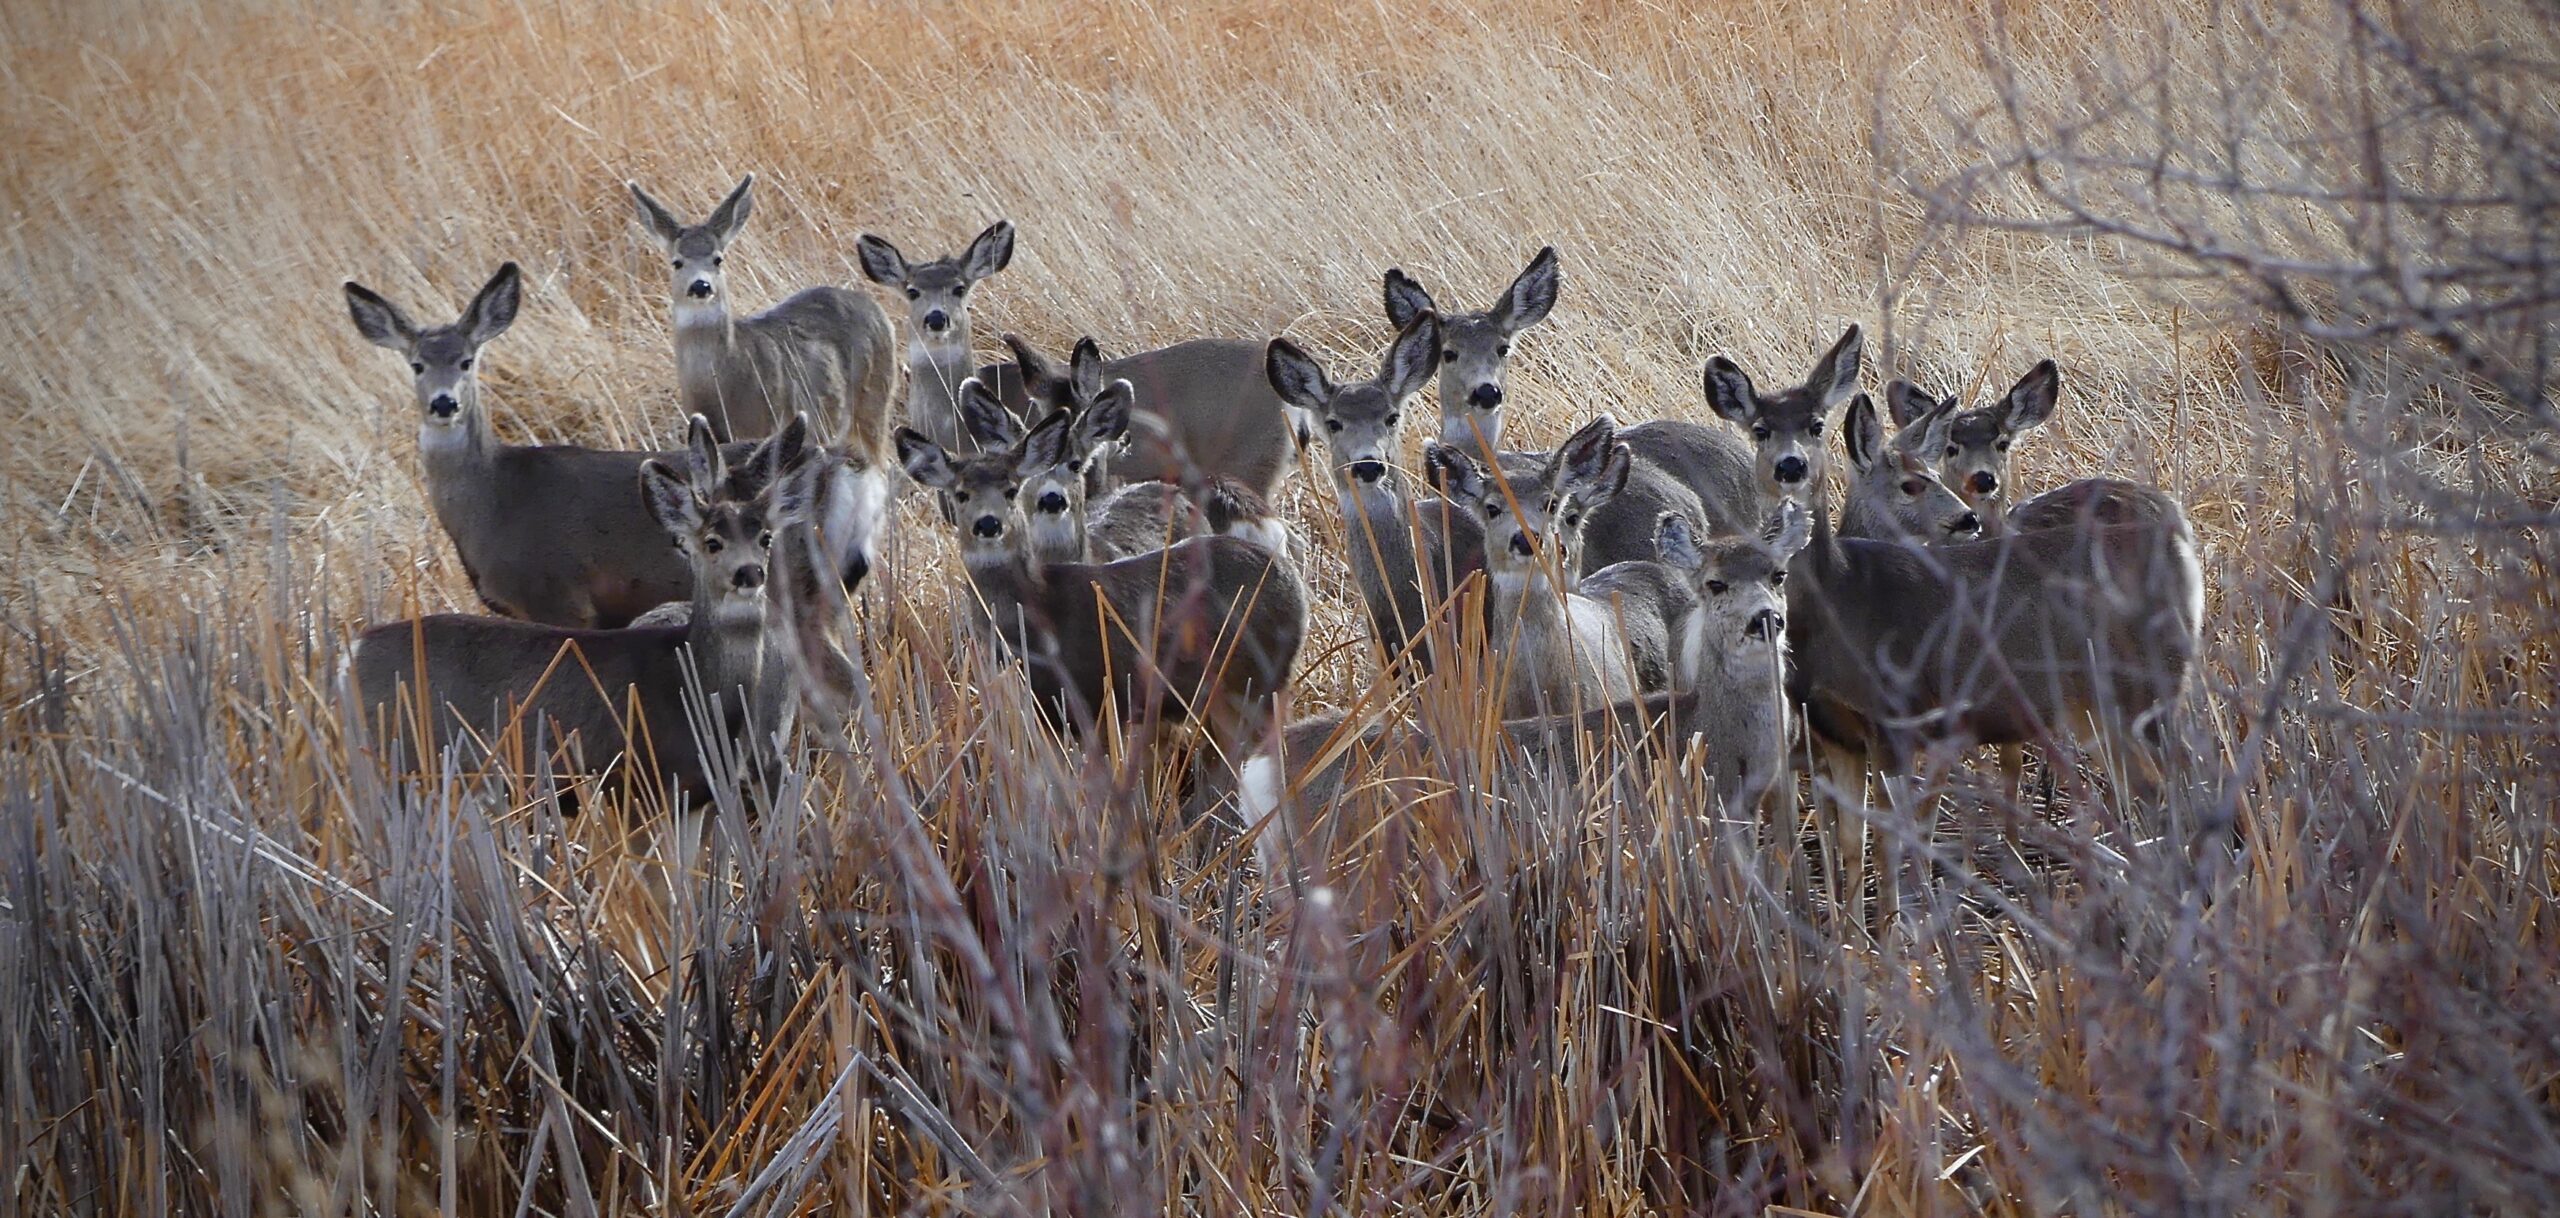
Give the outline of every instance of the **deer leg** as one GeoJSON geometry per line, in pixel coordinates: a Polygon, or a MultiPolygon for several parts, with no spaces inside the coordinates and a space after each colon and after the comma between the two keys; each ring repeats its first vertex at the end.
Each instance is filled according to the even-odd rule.
{"type": "Polygon", "coordinates": [[[1816,804],[1828,802],[1831,812],[1825,845],[1834,912],[1845,918],[1863,922],[1867,853],[1865,809],[1866,777],[1863,757],[1842,746],[1824,742],[1817,746],[1828,792],[1816,804]]]}

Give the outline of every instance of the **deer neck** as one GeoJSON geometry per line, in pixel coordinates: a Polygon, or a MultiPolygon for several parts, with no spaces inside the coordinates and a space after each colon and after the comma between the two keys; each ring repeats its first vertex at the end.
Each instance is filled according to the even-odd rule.
{"type": "Polygon", "coordinates": [[[719,371],[736,341],[736,322],[720,299],[704,302],[677,302],[674,312],[674,333],[680,390],[689,397],[717,391],[719,371]]]}
{"type": "Polygon", "coordinates": [[[765,668],[766,627],[776,599],[770,577],[765,598],[751,605],[724,605],[707,578],[696,578],[686,636],[703,694],[720,698],[724,714],[734,715],[755,699],[765,668]]]}
{"type": "Polygon", "coordinates": [[[419,435],[421,458],[431,505],[439,521],[452,534],[465,529],[495,501],[498,490],[496,464],[500,446],[476,390],[472,391],[455,421],[448,424],[422,423],[419,435]]]}
{"type": "Polygon", "coordinates": [[[977,600],[976,621],[979,626],[992,630],[1019,646],[1030,623],[1045,615],[1040,607],[1048,583],[1046,565],[1034,559],[1022,545],[1010,545],[995,554],[965,554],[964,566],[977,600]]]}
{"type": "Polygon", "coordinates": [[[962,384],[976,372],[970,329],[966,321],[956,321],[942,339],[931,342],[920,336],[909,340],[906,353],[908,377],[908,413],[910,422],[932,431],[948,427],[950,436],[958,437],[964,430],[959,417],[958,404],[962,384]]]}

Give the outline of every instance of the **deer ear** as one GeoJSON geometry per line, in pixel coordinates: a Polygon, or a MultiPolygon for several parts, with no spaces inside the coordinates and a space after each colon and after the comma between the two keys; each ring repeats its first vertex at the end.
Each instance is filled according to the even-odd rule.
{"type": "Polygon", "coordinates": [[[1601,479],[1612,456],[1612,449],[1617,443],[1614,419],[1604,413],[1570,435],[1556,450],[1556,459],[1569,482],[1590,483],[1601,479]]]}
{"type": "Polygon", "coordinates": [[[1541,249],[1506,291],[1493,312],[1493,320],[1505,333],[1515,333],[1543,321],[1555,305],[1560,287],[1560,272],[1556,252],[1551,245],[1541,249]]]}
{"type": "Polygon", "coordinates": [[[635,182],[627,181],[626,186],[637,206],[644,224],[661,244],[671,248],[681,235],[683,226],[670,211],[649,195],[635,182]]]}
{"type": "Polygon", "coordinates": [[[375,345],[404,352],[415,342],[417,329],[401,310],[379,294],[352,281],[346,281],[343,289],[353,323],[359,334],[375,345]]]}
{"type": "Polygon", "coordinates": [[[1631,475],[1632,455],[1628,446],[1622,443],[1613,443],[1593,476],[1577,483],[1570,491],[1586,512],[1596,510],[1616,498],[1624,489],[1631,475]]]}
{"type": "Polygon", "coordinates": [[[708,497],[725,479],[725,463],[716,435],[704,414],[693,414],[689,419],[686,459],[687,471],[697,492],[708,497]]]}
{"type": "Polygon", "coordinates": [[[1104,363],[1096,341],[1088,335],[1080,339],[1071,352],[1069,373],[1075,398],[1080,404],[1092,401],[1104,388],[1104,363]]]}
{"type": "Polygon", "coordinates": [[[1658,560],[1675,569],[1689,571],[1703,567],[1705,554],[1695,526],[1684,516],[1676,512],[1665,512],[1658,518],[1655,537],[1658,560]]]}
{"type": "Polygon", "coordinates": [[[1422,314],[1402,330],[1383,360],[1382,378],[1386,392],[1398,403],[1422,390],[1438,365],[1441,340],[1441,324],[1435,314],[1422,314]]]}
{"type": "Polygon", "coordinates": [[[1425,463],[1437,476],[1435,480],[1449,496],[1473,506],[1484,496],[1489,486],[1489,477],[1484,468],[1472,457],[1459,449],[1433,440],[1425,445],[1425,463]]]}
{"type": "Polygon", "coordinates": [[[700,514],[693,488],[671,468],[659,460],[651,459],[643,463],[640,474],[643,497],[652,515],[667,532],[679,538],[688,537],[699,524],[700,514]]]}
{"type": "Polygon", "coordinates": [[[769,521],[776,529],[813,521],[817,515],[815,508],[825,481],[830,472],[828,460],[811,460],[792,468],[768,488],[766,495],[770,504],[769,521]]]}
{"type": "Polygon", "coordinates": [[[1387,319],[1400,331],[1411,324],[1419,316],[1436,313],[1435,304],[1426,289],[1399,268],[1390,268],[1384,275],[1384,306],[1387,319]]]}
{"type": "Polygon", "coordinates": [[[2038,363],[2008,393],[2002,405],[2003,432],[2012,435],[2041,425],[2049,419],[2057,404],[2059,387],[2058,366],[2048,358],[2038,363]]]}
{"type": "Polygon", "coordinates": [[[973,239],[962,258],[962,270],[966,278],[973,282],[986,278],[1006,269],[1014,253],[1015,231],[1009,221],[997,220],[973,239]]]}
{"type": "Polygon", "coordinates": [[[1862,471],[1872,466],[1886,443],[1871,397],[1860,393],[1850,404],[1845,421],[1845,439],[1849,458],[1853,467],[1862,471]]]}
{"type": "Polygon", "coordinates": [[[475,348],[494,340],[513,324],[520,306],[523,280],[517,263],[510,261],[503,264],[475,297],[463,314],[461,326],[475,348]]]}
{"type": "Polygon", "coordinates": [[[1765,549],[1782,564],[1808,544],[1811,532],[1811,515],[1804,503],[1790,498],[1781,501],[1764,524],[1760,535],[1765,549]]]}
{"type": "Polygon", "coordinates": [[[1051,412],[1023,438],[1017,463],[1017,474],[1023,477],[1029,477],[1064,465],[1069,458],[1070,434],[1074,412],[1064,407],[1051,412]]]}
{"type": "Polygon", "coordinates": [[[719,242],[724,245],[735,237],[750,215],[752,208],[752,191],[755,181],[754,175],[749,172],[713,212],[705,225],[719,242]]]}
{"type": "Polygon", "coordinates": [[[1134,408],[1134,386],[1129,380],[1114,380],[1081,412],[1073,439],[1078,446],[1088,450],[1118,441],[1129,432],[1134,408]]]}
{"type": "Polygon", "coordinates": [[[1890,418],[1897,428],[1907,427],[1914,421],[1929,414],[1938,407],[1939,403],[1907,380],[1896,379],[1888,384],[1886,391],[1886,401],[1890,418]]]}
{"type": "Polygon", "coordinates": [[[975,376],[963,381],[960,394],[960,414],[970,437],[982,448],[1009,448],[1021,440],[1024,430],[1018,417],[1003,405],[990,388],[975,376]]]}
{"type": "Polygon", "coordinates": [[[1709,406],[1717,416],[1737,425],[1748,427],[1757,413],[1757,397],[1750,379],[1737,364],[1725,356],[1716,355],[1707,362],[1703,377],[1704,392],[1709,406]]]}
{"type": "Polygon", "coordinates": [[[1034,383],[1045,386],[1066,380],[1066,374],[1060,372],[1055,364],[1036,350],[1025,340],[1016,334],[1008,332],[1000,335],[1000,340],[1012,353],[1018,370],[1026,386],[1026,393],[1034,383]]]}
{"type": "Polygon", "coordinates": [[[894,245],[882,237],[867,233],[860,236],[857,243],[858,260],[865,276],[875,283],[891,287],[903,287],[909,276],[908,263],[894,245]]]}
{"type": "Polygon", "coordinates": [[[1855,390],[1862,358],[1863,338],[1860,327],[1852,323],[1835,344],[1818,362],[1806,385],[1825,411],[1836,407],[1855,390]]]}
{"type": "Polygon", "coordinates": [[[957,472],[944,449],[929,438],[909,428],[900,427],[894,436],[895,444],[903,468],[913,480],[924,486],[945,490],[953,489],[957,483],[957,472]]]}
{"type": "Polygon", "coordinates": [[[759,471],[759,479],[767,489],[779,482],[785,474],[795,471],[805,460],[809,452],[810,423],[806,412],[795,414],[782,430],[766,440],[755,452],[754,463],[759,471]]]}
{"type": "Polygon", "coordinates": [[[1288,405],[1310,413],[1321,413],[1333,395],[1334,389],[1320,364],[1285,337],[1275,337],[1266,347],[1265,374],[1275,393],[1288,405]]]}

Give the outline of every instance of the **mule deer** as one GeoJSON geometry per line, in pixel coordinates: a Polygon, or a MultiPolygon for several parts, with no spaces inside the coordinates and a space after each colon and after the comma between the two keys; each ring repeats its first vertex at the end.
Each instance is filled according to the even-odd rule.
{"type": "MultiPolygon", "coordinates": [[[[506,331],[517,315],[522,295],[522,273],[512,261],[502,266],[452,325],[422,328],[386,298],[352,281],[342,286],[355,328],[367,340],[404,355],[413,375],[422,463],[431,509],[454,545],[478,598],[493,613],[557,627],[618,628],[656,606],[689,597],[692,577],[684,556],[670,549],[642,496],[641,464],[659,454],[544,445],[510,446],[497,440],[479,389],[480,356],[485,346],[506,331]]],[[[840,570],[867,559],[868,531],[853,524],[865,516],[858,482],[848,477],[830,492],[829,535],[840,570]]],[[[725,452],[731,466],[748,470],[750,445],[736,444],[725,452]]]]}
{"type": "Polygon", "coordinates": [[[692,567],[692,614],[686,625],[604,630],[559,628],[490,617],[436,615],[375,626],[357,638],[351,668],[362,714],[388,714],[395,727],[424,728],[423,739],[439,750],[467,737],[492,750],[517,726],[546,720],[551,737],[575,745],[588,773],[622,762],[694,797],[709,796],[716,766],[708,759],[743,741],[749,746],[781,727],[789,688],[769,671],[764,640],[771,502],[782,479],[803,457],[808,424],[798,419],[755,451],[751,477],[732,478],[706,420],[697,414],[692,421],[686,474],[652,458],[638,474],[649,509],[692,567]],[[710,702],[700,712],[726,739],[706,741],[695,730],[688,683],[710,702]],[[742,484],[762,488],[742,502],[731,492],[742,484]]]}
{"type": "Polygon", "coordinates": [[[722,440],[759,438],[797,414],[807,413],[819,431],[875,461],[884,451],[897,375],[894,340],[886,317],[874,300],[835,286],[810,286],[760,314],[739,318],[728,308],[723,254],[750,216],[754,176],[750,173],[700,225],[685,225],[634,182],[626,184],[647,227],[671,261],[672,308],[679,397],[686,412],[707,417],[722,440]]]}
{"type": "Polygon", "coordinates": [[[1544,321],[1557,301],[1561,279],[1556,252],[1551,245],[1541,249],[1490,308],[1481,312],[1445,312],[1437,306],[1431,294],[1399,267],[1384,273],[1384,305],[1389,322],[1401,331],[1427,314],[1440,320],[1439,441],[1495,462],[1500,452],[1506,371],[1512,345],[1521,332],[1544,321]]]}
{"type": "MultiPolygon", "coordinates": [[[[1570,582],[1581,519],[1619,493],[1628,478],[1629,457],[1605,417],[1561,446],[1552,461],[1527,476],[1498,476],[1458,448],[1434,442],[1425,453],[1453,500],[1475,515],[1483,528],[1485,565],[1490,577],[1486,608],[1488,634],[1507,718],[1602,706],[1643,693],[1617,614],[1607,605],[1575,592],[1570,582]]],[[[1658,678],[1666,684],[1668,673],[1657,652],[1658,678]]]]}
{"type": "MultiPolygon", "coordinates": [[[[1819,741],[1877,759],[1889,774],[1903,773],[1917,744],[1947,739],[1996,744],[2061,738],[2140,748],[2139,736],[2175,705],[2201,643],[2202,579],[2193,530],[2172,500],[2153,519],[2083,528],[2043,529],[1923,548],[1889,540],[1843,536],[1818,512],[1812,544],[1795,562],[1789,618],[1799,700],[1819,741]]],[[[1941,516],[1963,506],[1913,452],[1881,450],[1870,404],[1852,426],[1852,459],[1862,464],[1853,499],[1897,492],[1912,479],[1935,483],[1941,516]]],[[[1854,504],[1844,516],[1896,509],[1854,504]]]]}
{"type": "Polygon", "coordinates": [[[1060,725],[1081,730],[1111,705],[1124,722],[1201,718],[1222,748],[1233,748],[1284,688],[1305,632],[1306,598],[1294,574],[1263,548],[1225,535],[1193,538],[1155,552],[1108,563],[1045,563],[1032,556],[1020,491],[1027,477],[1064,462],[1071,414],[1055,410],[1012,448],[957,459],[921,433],[902,429],[897,442],[909,476],[950,496],[981,627],[1024,661],[1037,699],[1060,725]]]}
{"type": "Polygon", "coordinates": [[[1838,525],[1839,536],[1931,544],[1975,539],[1983,532],[1979,514],[1949,487],[1927,459],[1944,435],[1946,412],[1942,409],[1918,416],[1886,437],[1871,398],[1859,393],[1845,414],[1844,441],[1850,460],[1851,477],[1838,525]]]}
{"type": "Polygon", "coordinates": [[[1934,398],[1908,381],[1896,380],[1887,387],[1886,402],[1897,428],[1930,414],[1943,412],[1946,418],[1944,439],[1928,454],[1944,481],[1981,516],[1986,534],[2004,532],[2013,484],[2010,477],[2011,446],[2027,432],[2046,423],[2057,405],[2059,385],[2057,364],[2048,358],[2031,369],[1993,406],[1961,411],[1956,397],[1934,398]]]}
{"type": "Polygon", "coordinates": [[[1483,561],[1482,529],[1470,513],[1438,498],[1413,500],[1406,478],[1391,464],[1397,455],[1396,430],[1406,403],[1423,388],[1439,358],[1440,321],[1426,312],[1408,322],[1383,357],[1378,373],[1367,380],[1337,385],[1319,362],[1284,337],[1272,340],[1266,351],[1266,377],[1283,400],[1313,419],[1332,457],[1333,487],[1342,515],[1353,575],[1369,617],[1373,635],[1390,662],[1409,654],[1422,672],[1434,663],[1426,636],[1434,612],[1483,561]]]}
{"type": "Polygon", "coordinates": [[[906,348],[907,390],[906,423],[950,452],[973,452],[976,446],[962,420],[960,394],[969,379],[995,375],[994,367],[982,369],[975,362],[969,311],[970,290],[1009,265],[1015,247],[1015,231],[1008,221],[998,220],[979,233],[960,254],[913,264],[887,239],[866,232],[858,241],[858,257],[865,275],[876,284],[903,292],[907,302],[911,337],[906,348]]]}

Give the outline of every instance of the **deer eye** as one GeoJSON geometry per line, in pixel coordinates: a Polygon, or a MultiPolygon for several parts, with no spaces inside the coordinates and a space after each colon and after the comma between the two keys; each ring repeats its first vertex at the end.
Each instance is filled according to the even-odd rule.
{"type": "Polygon", "coordinates": [[[767,530],[759,534],[758,543],[761,548],[769,550],[772,546],[773,538],[771,531],[767,530]]]}
{"type": "Polygon", "coordinates": [[[1787,575],[1785,571],[1781,570],[1771,573],[1769,584],[1774,588],[1783,587],[1786,581],[1787,575]]]}
{"type": "Polygon", "coordinates": [[[1810,423],[1810,434],[1815,437],[1821,437],[1824,431],[1824,421],[1817,419],[1810,423]]]}
{"type": "Polygon", "coordinates": [[[1997,450],[2004,453],[2010,450],[2011,441],[2004,439],[1997,442],[1995,446],[1997,450]]]}
{"type": "Polygon", "coordinates": [[[1072,459],[1067,463],[1066,468],[1070,473],[1081,473],[1084,467],[1085,461],[1081,458],[1072,459]]]}
{"type": "Polygon", "coordinates": [[[1720,580],[1707,580],[1705,586],[1712,595],[1722,595],[1728,592],[1729,588],[1725,582],[1720,580]]]}
{"type": "Polygon", "coordinates": [[[710,554],[719,554],[724,547],[720,539],[715,536],[704,538],[703,543],[704,550],[710,554]]]}
{"type": "Polygon", "coordinates": [[[1005,500],[1010,501],[1016,499],[1019,490],[1018,486],[1006,486],[1002,492],[1002,496],[1005,500]]]}
{"type": "Polygon", "coordinates": [[[712,265],[716,268],[720,268],[724,263],[724,257],[716,254],[712,259],[712,265]]]}
{"type": "Polygon", "coordinates": [[[1922,492],[1923,484],[1916,480],[1905,480],[1901,485],[1901,493],[1907,496],[1916,497],[1922,492]]]}
{"type": "Polygon", "coordinates": [[[1754,441],[1765,442],[1771,437],[1771,430],[1766,425],[1754,425],[1750,431],[1754,441]]]}
{"type": "Polygon", "coordinates": [[[475,361],[471,358],[464,358],[459,363],[459,369],[463,371],[468,371],[472,369],[475,361]]]}
{"type": "Polygon", "coordinates": [[[1396,426],[1400,418],[1400,414],[1396,412],[1390,412],[1385,418],[1384,422],[1387,427],[1392,428],[1396,426]]]}
{"type": "Polygon", "coordinates": [[[967,297],[969,289],[969,285],[964,284],[954,288],[954,295],[955,299],[967,297]]]}
{"type": "Polygon", "coordinates": [[[1511,351],[1510,343],[1505,342],[1497,345],[1496,352],[1497,356],[1503,358],[1507,358],[1511,351]]]}
{"type": "Polygon", "coordinates": [[[1949,459],[1957,458],[1960,454],[1960,447],[1951,443],[1946,449],[1945,456],[1949,459]]]}
{"type": "Polygon", "coordinates": [[[921,294],[920,289],[911,286],[905,289],[907,299],[914,300],[920,298],[921,294]]]}
{"type": "Polygon", "coordinates": [[[1506,512],[1506,505],[1500,500],[1487,500],[1485,506],[1485,514],[1488,519],[1500,517],[1506,512]]]}
{"type": "Polygon", "coordinates": [[[1568,528],[1576,526],[1579,521],[1581,515],[1577,512],[1566,514],[1562,520],[1562,524],[1568,528]]]}
{"type": "Polygon", "coordinates": [[[417,361],[412,361],[410,366],[414,375],[422,375],[425,369],[423,362],[417,361]]]}
{"type": "Polygon", "coordinates": [[[674,269],[683,269],[685,266],[685,259],[678,258],[673,260],[672,264],[674,269]]]}
{"type": "Polygon", "coordinates": [[[1457,352],[1452,348],[1444,348],[1441,354],[1443,363],[1453,363],[1457,357],[1457,352]]]}
{"type": "Polygon", "coordinates": [[[1330,418],[1326,420],[1326,426],[1329,432],[1334,433],[1340,433],[1343,429],[1343,423],[1339,420],[1330,418]]]}

